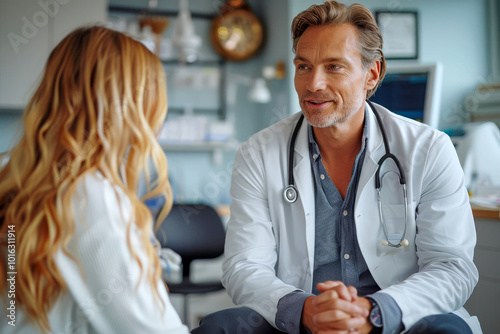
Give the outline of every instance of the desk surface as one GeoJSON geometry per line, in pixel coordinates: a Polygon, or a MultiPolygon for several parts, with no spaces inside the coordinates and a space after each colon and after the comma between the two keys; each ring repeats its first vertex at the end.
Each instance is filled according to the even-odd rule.
{"type": "Polygon", "coordinates": [[[473,205],[472,208],[473,214],[475,218],[495,219],[500,221],[500,210],[498,209],[493,209],[481,207],[473,205]]]}

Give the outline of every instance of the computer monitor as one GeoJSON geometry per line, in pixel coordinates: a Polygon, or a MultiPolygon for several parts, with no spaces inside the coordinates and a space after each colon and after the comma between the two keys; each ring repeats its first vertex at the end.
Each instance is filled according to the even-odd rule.
{"type": "Polygon", "coordinates": [[[369,100],[383,106],[395,113],[422,122],[438,129],[439,122],[442,81],[442,67],[439,62],[434,64],[412,64],[388,65],[385,77],[373,96],[369,100]]]}

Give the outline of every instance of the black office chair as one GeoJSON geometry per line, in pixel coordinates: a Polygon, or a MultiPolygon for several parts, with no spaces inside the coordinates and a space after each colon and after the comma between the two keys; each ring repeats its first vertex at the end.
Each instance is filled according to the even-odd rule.
{"type": "Polygon", "coordinates": [[[178,283],[167,283],[170,293],[178,294],[182,294],[184,299],[184,312],[183,319],[185,324],[188,318],[188,295],[193,294],[203,294],[224,289],[220,281],[212,282],[195,283],[191,281],[190,274],[190,265],[193,260],[200,259],[211,259],[216,258],[222,255],[224,250],[225,233],[225,229],[220,217],[216,211],[210,206],[198,204],[174,204],[171,211],[167,217],[162,223],[156,235],[162,247],[171,249],[180,255],[182,259],[182,282],[178,283]]]}

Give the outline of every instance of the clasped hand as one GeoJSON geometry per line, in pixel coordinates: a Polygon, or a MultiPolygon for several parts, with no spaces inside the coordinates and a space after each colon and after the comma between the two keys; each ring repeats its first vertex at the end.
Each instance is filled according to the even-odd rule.
{"type": "Polygon", "coordinates": [[[323,283],[319,283],[317,287],[321,294],[307,298],[304,304],[302,316],[302,324],[310,330],[314,334],[354,334],[358,333],[363,334],[369,333],[372,327],[367,320],[368,315],[371,308],[371,304],[365,297],[358,297],[356,289],[352,286],[346,287],[341,281],[328,281],[323,283]]]}

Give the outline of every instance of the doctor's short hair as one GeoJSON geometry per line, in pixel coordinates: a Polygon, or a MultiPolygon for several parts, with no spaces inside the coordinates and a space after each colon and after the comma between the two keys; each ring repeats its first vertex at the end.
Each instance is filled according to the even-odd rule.
{"type": "Polygon", "coordinates": [[[293,44],[292,51],[295,53],[300,38],[305,31],[310,26],[352,24],[356,29],[358,33],[358,45],[361,56],[364,69],[370,68],[374,61],[380,61],[381,65],[379,80],[377,86],[367,92],[367,99],[375,92],[385,75],[386,69],[386,65],[385,58],[382,51],[383,43],[383,39],[379,28],[373,15],[365,6],[358,4],[354,4],[347,6],[336,1],[326,1],[320,5],[313,5],[304,11],[300,13],[293,19],[291,28],[293,44]]]}

